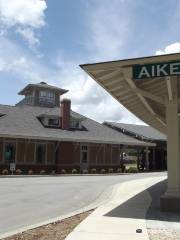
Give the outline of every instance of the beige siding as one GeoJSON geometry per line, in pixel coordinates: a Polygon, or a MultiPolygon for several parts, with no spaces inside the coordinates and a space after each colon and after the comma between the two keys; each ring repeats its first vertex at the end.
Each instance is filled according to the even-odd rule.
{"type": "Polygon", "coordinates": [[[105,163],[107,164],[111,164],[111,145],[110,144],[106,144],[105,151],[105,163]]]}
{"type": "Polygon", "coordinates": [[[35,143],[26,143],[25,157],[26,155],[25,159],[27,163],[31,163],[34,162],[35,148],[35,143]]]}
{"type": "Polygon", "coordinates": [[[103,145],[100,145],[99,143],[97,150],[97,163],[98,165],[103,164],[104,164],[104,149],[103,145]]]}
{"type": "Polygon", "coordinates": [[[21,163],[24,162],[25,147],[25,142],[18,142],[17,145],[17,157],[16,161],[17,163],[21,163]]]}
{"type": "Polygon", "coordinates": [[[112,164],[119,164],[120,160],[120,156],[118,155],[120,155],[119,151],[119,147],[117,146],[112,146],[112,164]]]}
{"type": "Polygon", "coordinates": [[[3,160],[3,143],[4,142],[0,141],[0,162],[4,161],[3,160]]]}
{"type": "Polygon", "coordinates": [[[53,164],[55,159],[55,145],[53,144],[47,144],[47,163],[49,164],[53,164]]]}
{"type": "Polygon", "coordinates": [[[73,154],[74,158],[73,156],[73,162],[76,164],[80,164],[80,145],[78,144],[79,145],[75,144],[73,146],[73,154]]]}
{"type": "Polygon", "coordinates": [[[96,145],[92,144],[94,145],[90,145],[89,148],[89,164],[96,164],[96,145]]]}

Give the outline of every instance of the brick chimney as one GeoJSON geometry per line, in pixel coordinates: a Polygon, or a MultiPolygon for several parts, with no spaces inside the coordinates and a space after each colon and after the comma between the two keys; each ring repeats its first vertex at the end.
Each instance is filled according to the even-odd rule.
{"type": "Polygon", "coordinates": [[[63,99],[61,102],[60,110],[61,114],[61,120],[62,118],[61,125],[62,129],[67,130],[70,128],[70,114],[71,104],[71,100],[67,99],[63,99]]]}

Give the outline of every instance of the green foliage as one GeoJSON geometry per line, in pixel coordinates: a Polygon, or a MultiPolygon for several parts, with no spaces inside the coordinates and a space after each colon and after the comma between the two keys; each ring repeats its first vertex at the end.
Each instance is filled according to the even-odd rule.
{"type": "Polygon", "coordinates": [[[9,173],[9,171],[7,169],[3,169],[2,171],[2,175],[8,175],[9,173]]]}
{"type": "Polygon", "coordinates": [[[22,174],[22,170],[21,169],[17,169],[16,172],[17,175],[21,175],[22,174]]]}
{"type": "Polygon", "coordinates": [[[40,173],[41,175],[45,175],[46,174],[46,170],[41,170],[40,173]]]}
{"type": "Polygon", "coordinates": [[[34,171],[30,169],[29,171],[28,169],[28,175],[33,175],[34,173],[34,171]]]}
{"type": "Polygon", "coordinates": [[[84,174],[88,174],[88,170],[86,169],[85,169],[81,172],[84,174]]]}
{"type": "Polygon", "coordinates": [[[101,174],[105,174],[106,172],[106,170],[105,169],[101,169],[100,172],[101,174]]]}
{"type": "Polygon", "coordinates": [[[78,170],[74,168],[73,170],[72,168],[72,174],[77,174],[78,172],[78,170]]]}
{"type": "Polygon", "coordinates": [[[92,168],[91,171],[92,174],[95,174],[97,172],[96,169],[97,168],[92,168]]]}
{"type": "Polygon", "coordinates": [[[61,169],[61,174],[66,174],[66,170],[65,169],[61,169]]]}
{"type": "Polygon", "coordinates": [[[128,173],[138,173],[138,169],[135,167],[130,167],[125,171],[128,173]]]}
{"type": "Polygon", "coordinates": [[[108,171],[108,173],[113,173],[113,168],[109,168],[108,171]]]}

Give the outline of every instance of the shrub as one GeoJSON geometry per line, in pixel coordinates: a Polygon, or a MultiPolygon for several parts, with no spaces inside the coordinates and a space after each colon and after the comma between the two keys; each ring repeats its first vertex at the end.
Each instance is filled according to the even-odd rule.
{"type": "Polygon", "coordinates": [[[72,174],[77,174],[78,172],[78,170],[74,168],[73,170],[72,168],[72,174]]]}
{"type": "Polygon", "coordinates": [[[92,174],[95,174],[96,173],[96,169],[94,168],[92,168],[91,171],[92,174]]]}
{"type": "Polygon", "coordinates": [[[117,168],[116,172],[118,173],[122,173],[122,169],[121,168],[117,168]]]}
{"type": "Polygon", "coordinates": [[[86,169],[85,169],[81,172],[84,174],[88,174],[88,170],[86,169]]]}
{"type": "Polygon", "coordinates": [[[40,173],[42,175],[46,174],[46,170],[41,170],[40,173]]]}
{"type": "Polygon", "coordinates": [[[138,169],[135,167],[128,167],[130,168],[125,171],[128,173],[138,173],[138,169]]]}
{"type": "Polygon", "coordinates": [[[121,166],[122,172],[122,173],[126,172],[126,166],[124,165],[121,166]]]}
{"type": "Polygon", "coordinates": [[[29,171],[28,169],[28,175],[33,175],[34,173],[34,171],[30,169],[29,171]]]}
{"type": "Polygon", "coordinates": [[[52,170],[51,173],[53,175],[57,174],[56,173],[55,170],[52,170]]]}
{"type": "Polygon", "coordinates": [[[21,175],[22,174],[22,170],[21,169],[17,169],[16,172],[17,175],[21,175]]]}
{"type": "Polygon", "coordinates": [[[113,168],[109,168],[108,171],[108,173],[113,173],[113,168]]]}
{"type": "Polygon", "coordinates": [[[61,169],[61,174],[66,174],[66,170],[65,169],[61,169]]]}
{"type": "Polygon", "coordinates": [[[101,169],[100,173],[103,174],[107,173],[106,172],[106,170],[105,169],[101,169]]]}
{"type": "Polygon", "coordinates": [[[8,175],[9,173],[10,172],[6,169],[5,169],[3,170],[2,171],[2,175],[8,175]]]}

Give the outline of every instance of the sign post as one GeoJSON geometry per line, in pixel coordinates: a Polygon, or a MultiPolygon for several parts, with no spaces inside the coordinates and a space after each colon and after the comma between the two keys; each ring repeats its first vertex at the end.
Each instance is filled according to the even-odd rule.
{"type": "Polygon", "coordinates": [[[14,163],[10,163],[10,170],[12,174],[13,176],[13,174],[16,169],[16,164],[14,163]]]}

